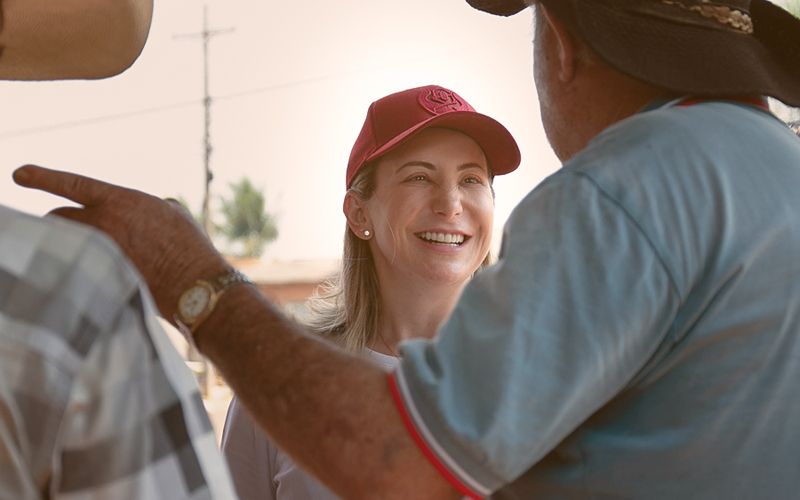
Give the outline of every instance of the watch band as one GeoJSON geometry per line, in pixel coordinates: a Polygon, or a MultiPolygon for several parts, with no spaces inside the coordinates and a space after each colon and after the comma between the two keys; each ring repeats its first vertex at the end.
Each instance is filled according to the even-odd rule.
{"type": "Polygon", "coordinates": [[[184,317],[180,312],[180,304],[177,312],[174,317],[175,324],[184,336],[190,343],[194,344],[194,335],[197,330],[213,312],[219,299],[232,286],[239,283],[246,284],[255,285],[255,283],[237,269],[234,269],[207,280],[197,280],[194,285],[185,291],[181,296],[181,298],[190,290],[200,287],[210,289],[210,294],[207,305],[202,313],[191,321],[184,317]]]}
{"type": "Polygon", "coordinates": [[[243,283],[252,285],[256,284],[237,269],[233,269],[233,270],[218,276],[210,281],[215,287],[218,294],[220,294],[229,287],[237,283],[243,283]]]}

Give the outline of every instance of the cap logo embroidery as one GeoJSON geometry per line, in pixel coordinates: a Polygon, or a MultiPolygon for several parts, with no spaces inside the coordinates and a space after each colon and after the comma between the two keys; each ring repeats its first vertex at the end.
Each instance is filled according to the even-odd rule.
{"type": "Polygon", "coordinates": [[[456,94],[450,90],[440,87],[435,87],[426,90],[419,95],[419,102],[425,109],[436,115],[454,111],[472,111],[473,109],[468,105],[456,94]]]}

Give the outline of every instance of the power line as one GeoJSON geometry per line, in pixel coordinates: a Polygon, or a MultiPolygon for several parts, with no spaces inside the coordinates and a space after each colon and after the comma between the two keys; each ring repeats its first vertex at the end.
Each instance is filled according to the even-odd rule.
{"type": "Polygon", "coordinates": [[[0,140],[13,138],[83,126],[154,113],[194,106],[203,101],[195,98],[195,100],[181,102],[157,107],[145,108],[143,109],[82,119],[66,121],[47,125],[14,130],[0,133],[0,140]]]}
{"type": "MultiPolygon", "coordinates": [[[[8,139],[89,125],[172,110],[204,104],[204,99],[195,99],[176,103],[130,111],[104,115],[82,119],[65,121],[47,125],[14,130],[4,132],[0,132],[0,140],[8,139]]],[[[338,73],[255,88],[217,96],[212,98],[213,101],[225,101],[308,84],[336,78],[346,74],[362,72],[364,71],[351,71],[338,73]]]]}
{"type": "MultiPolygon", "coordinates": [[[[193,106],[204,103],[204,99],[195,99],[167,105],[105,115],[82,119],[65,121],[48,125],[0,132],[0,141],[15,138],[89,125],[167,111],[193,106]]],[[[344,71],[318,76],[239,91],[212,97],[212,101],[223,101],[236,99],[294,87],[316,83],[356,74],[371,73],[383,69],[367,68],[344,71]]],[[[448,52],[447,54],[467,51],[463,48],[448,52]]]]}

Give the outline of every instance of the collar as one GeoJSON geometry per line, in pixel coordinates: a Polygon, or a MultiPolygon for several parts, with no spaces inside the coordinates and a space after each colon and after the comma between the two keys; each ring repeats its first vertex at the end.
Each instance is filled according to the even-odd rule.
{"type": "Polygon", "coordinates": [[[745,95],[747,96],[704,97],[702,96],[683,96],[676,99],[657,99],[646,106],[639,112],[653,111],[651,110],[674,107],[688,107],[707,102],[727,102],[756,108],[772,115],[766,97],[745,95]]]}

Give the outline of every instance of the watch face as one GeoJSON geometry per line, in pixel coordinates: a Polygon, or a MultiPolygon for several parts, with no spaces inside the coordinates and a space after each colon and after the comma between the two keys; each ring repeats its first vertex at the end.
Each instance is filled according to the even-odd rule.
{"type": "Polygon", "coordinates": [[[179,313],[183,320],[190,323],[197,319],[208,307],[212,296],[212,289],[201,285],[195,285],[184,292],[179,300],[178,309],[179,313]]]}

